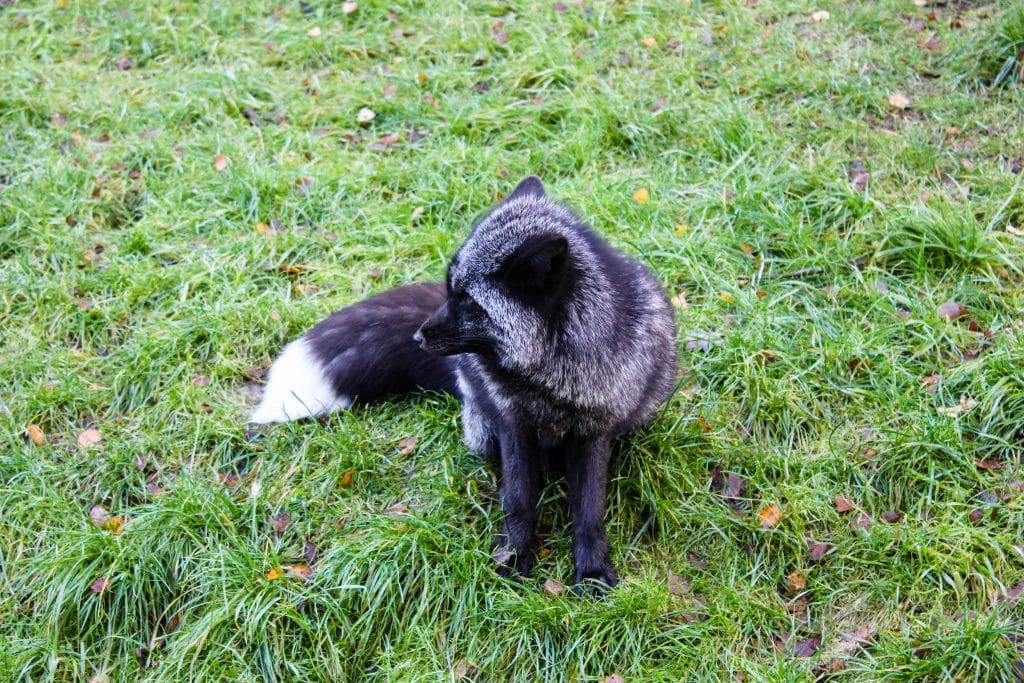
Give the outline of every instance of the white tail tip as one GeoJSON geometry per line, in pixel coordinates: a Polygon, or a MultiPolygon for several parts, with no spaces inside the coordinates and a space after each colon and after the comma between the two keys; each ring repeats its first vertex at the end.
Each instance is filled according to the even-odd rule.
{"type": "Polygon", "coordinates": [[[350,407],[352,398],[336,393],[325,373],[322,364],[318,361],[308,343],[303,337],[287,345],[271,366],[261,402],[249,421],[254,423],[284,422],[323,414],[350,407]]]}

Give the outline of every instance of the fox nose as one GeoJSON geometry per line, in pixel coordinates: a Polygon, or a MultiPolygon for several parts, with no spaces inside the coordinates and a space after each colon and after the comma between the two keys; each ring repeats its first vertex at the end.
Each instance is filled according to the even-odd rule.
{"type": "Polygon", "coordinates": [[[412,338],[417,344],[421,344],[424,342],[424,338],[422,334],[421,329],[418,329],[414,334],[412,338]]]}

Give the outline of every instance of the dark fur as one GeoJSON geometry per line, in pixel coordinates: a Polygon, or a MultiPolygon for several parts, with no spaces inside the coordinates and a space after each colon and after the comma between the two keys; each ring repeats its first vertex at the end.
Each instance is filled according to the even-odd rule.
{"type": "Polygon", "coordinates": [[[385,292],[334,314],[305,335],[337,393],[367,400],[419,386],[454,393],[463,403],[464,440],[470,448],[501,463],[500,498],[505,520],[497,556],[506,571],[529,572],[540,488],[547,463],[557,463],[565,474],[574,526],[573,543],[577,583],[596,591],[616,584],[604,524],[610,442],[649,421],[670,392],[675,373],[675,331],[671,307],[657,280],[645,267],[609,246],[567,209],[548,200],[539,179],[529,177],[478,223],[452,260],[445,285],[414,285],[385,292]]]}

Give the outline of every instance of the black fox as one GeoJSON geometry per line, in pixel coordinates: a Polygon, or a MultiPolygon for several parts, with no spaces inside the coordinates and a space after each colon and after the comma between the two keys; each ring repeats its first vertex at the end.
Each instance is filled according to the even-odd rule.
{"type": "Polygon", "coordinates": [[[595,592],[616,585],[604,523],[610,440],[647,422],[670,394],[675,374],[675,329],[671,304],[651,271],[605,243],[570,210],[549,200],[539,179],[530,176],[477,223],[450,263],[445,283],[417,284],[390,290],[336,312],[287,347],[272,366],[263,399],[252,422],[284,421],[322,413],[420,387],[453,393],[461,402],[465,444],[500,464],[504,523],[496,555],[504,572],[528,573],[540,488],[549,464],[565,473],[572,516],[576,582],[595,592]]]}

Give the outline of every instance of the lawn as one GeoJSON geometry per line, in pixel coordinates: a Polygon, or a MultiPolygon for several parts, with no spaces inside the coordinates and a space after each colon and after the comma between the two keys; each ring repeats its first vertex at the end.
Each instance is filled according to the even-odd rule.
{"type": "Polygon", "coordinates": [[[719,0],[386,2],[178,3],[2,0],[0,25],[0,680],[9,681],[870,681],[1002,681],[1024,673],[1024,187],[1024,5],[963,0],[719,0]],[[533,172],[616,246],[653,267],[677,304],[680,358],[678,390],[649,429],[617,445],[609,491],[608,531],[621,584],[602,601],[573,595],[570,522],[561,481],[545,488],[534,573],[520,582],[497,577],[489,553],[500,517],[494,472],[461,446],[456,400],[425,393],[316,420],[251,431],[246,424],[267,367],[284,344],[333,310],[396,284],[438,278],[475,218],[533,172]]]}

